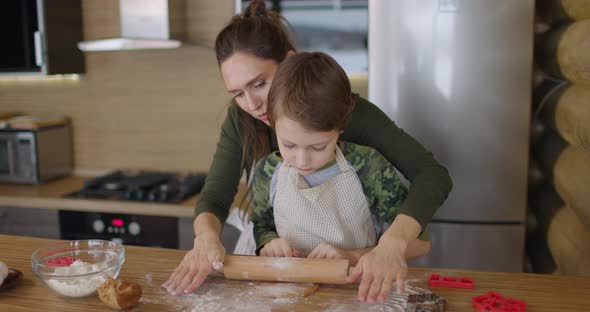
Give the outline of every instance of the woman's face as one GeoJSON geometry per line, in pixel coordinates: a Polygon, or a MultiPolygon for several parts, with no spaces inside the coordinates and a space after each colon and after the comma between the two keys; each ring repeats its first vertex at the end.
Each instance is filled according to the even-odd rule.
{"type": "Polygon", "coordinates": [[[248,113],[255,118],[260,120],[269,125],[267,110],[267,99],[273,77],[278,67],[278,63],[271,59],[265,59],[257,57],[252,54],[244,52],[235,53],[221,64],[221,75],[227,89],[241,109],[248,113]]]}

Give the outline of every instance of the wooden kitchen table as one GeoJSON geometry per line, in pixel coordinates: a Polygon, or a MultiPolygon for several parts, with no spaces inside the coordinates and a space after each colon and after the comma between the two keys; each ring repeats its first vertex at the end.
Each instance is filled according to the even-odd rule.
{"type": "MultiPolygon", "coordinates": [[[[334,311],[402,311],[393,304],[397,300],[395,295],[388,305],[377,304],[373,305],[359,303],[356,299],[356,285],[322,285],[319,291],[307,298],[295,299],[277,299],[259,298],[253,290],[253,283],[246,281],[229,281],[220,276],[210,276],[203,286],[195,294],[173,297],[169,295],[159,287],[166,279],[185,254],[185,251],[176,250],[126,246],[126,261],[120,273],[121,278],[142,284],[144,292],[141,303],[131,311],[334,311]]],[[[520,299],[528,304],[527,311],[590,311],[590,278],[529,274],[502,273],[458,270],[411,268],[409,274],[410,284],[424,289],[429,289],[446,298],[449,302],[449,311],[472,311],[471,298],[491,290],[499,292],[508,297],[520,299]],[[428,287],[427,282],[430,273],[438,273],[442,275],[473,278],[476,289],[470,290],[428,287]]],[[[24,278],[18,286],[11,290],[0,292],[0,312],[19,311],[112,311],[100,302],[96,296],[78,299],[66,299],[58,296],[42,284],[31,270],[30,257],[35,248],[58,241],[54,240],[15,236],[0,235],[0,260],[6,262],[9,267],[23,271],[24,278]]]]}

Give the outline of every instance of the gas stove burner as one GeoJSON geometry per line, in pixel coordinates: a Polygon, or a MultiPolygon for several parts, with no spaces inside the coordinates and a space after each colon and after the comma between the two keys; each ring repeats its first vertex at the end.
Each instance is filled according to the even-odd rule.
{"type": "Polygon", "coordinates": [[[206,174],[192,174],[182,175],[171,173],[143,171],[126,171],[118,170],[85,182],[83,188],[76,192],[66,195],[66,197],[75,198],[117,200],[158,202],[175,203],[180,202],[200,192],[204,184],[206,174]]]}

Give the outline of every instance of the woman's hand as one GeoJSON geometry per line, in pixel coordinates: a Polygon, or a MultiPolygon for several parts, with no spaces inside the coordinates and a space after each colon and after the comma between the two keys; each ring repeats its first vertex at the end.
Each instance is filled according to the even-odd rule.
{"type": "Polygon", "coordinates": [[[217,269],[222,265],[225,254],[225,250],[216,232],[208,232],[206,233],[201,233],[194,239],[194,247],[186,254],[181,262],[168,279],[162,286],[173,295],[177,295],[183,293],[192,293],[199,287],[213,270],[215,265],[217,269]]]}
{"type": "Polygon", "coordinates": [[[389,297],[394,280],[397,284],[397,293],[403,294],[407,272],[407,264],[405,258],[405,251],[406,245],[404,241],[382,241],[375,248],[360,258],[351,275],[347,278],[347,282],[353,282],[357,280],[362,276],[358,292],[358,297],[360,301],[372,303],[376,301],[383,302],[389,297]]]}
{"type": "Polygon", "coordinates": [[[300,254],[299,251],[292,246],[291,242],[283,238],[274,238],[262,248],[260,252],[260,256],[271,257],[299,257],[300,254]]]}

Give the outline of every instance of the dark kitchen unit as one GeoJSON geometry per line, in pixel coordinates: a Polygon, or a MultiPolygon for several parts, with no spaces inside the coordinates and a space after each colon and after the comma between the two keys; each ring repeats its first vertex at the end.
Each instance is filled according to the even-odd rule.
{"type": "Polygon", "coordinates": [[[0,62],[0,76],[25,76],[85,73],[85,61],[84,54],[77,47],[77,43],[83,39],[82,0],[64,0],[60,1],[42,0],[5,0],[0,2],[0,34],[3,41],[0,62]]]}
{"type": "MultiPolygon", "coordinates": [[[[59,214],[61,238],[69,240],[94,238],[115,241],[130,245],[170,248],[190,248],[192,244],[192,219],[167,216],[133,215],[122,213],[104,213],[60,210],[59,214]],[[187,236],[183,245],[182,241],[182,235],[187,236]]],[[[203,186],[206,174],[194,174],[182,175],[170,173],[140,171],[136,172],[118,170],[85,182],[83,188],[65,196],[69,198],[117,201],[127,201],[161,203],[178,203],[200,192],[203,186]]]]}
{"type": "Polygon", "coordinates": [[[61,210],[59,213],[61,239],[70,240],[93,239],[100,239],[113,241],[127,245],[170,248],[179,249],[179,223],[178,217],[152,216],[104,213],[99,213],[76,211],[69,211],[61,210]]]}

